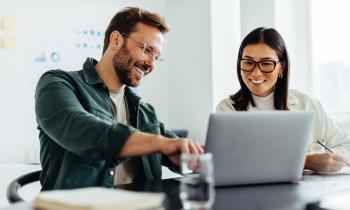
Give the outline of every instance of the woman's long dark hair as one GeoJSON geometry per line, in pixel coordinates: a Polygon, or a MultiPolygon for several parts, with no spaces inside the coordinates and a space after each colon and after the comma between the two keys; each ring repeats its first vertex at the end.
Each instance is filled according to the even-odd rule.
{"type": "Polygon", "coordinates": [[[263,43],[267,45],[275,51],[277,55],[279,60],[284,68],[282,78],[279,77],[275,85],[274,92],[274,106],[276,110],[288,110],[287,103],[288,90],[289,70],[289,62],[288,55],[284,41],[280,34],[276,30],[272,28],[267,28],[261,27],[254,30],[247,35],[243,40],[239,49],[237,61],[237,74],[241,88],[238,92],[229,97],[234,101],[233,107],[238,111],[246,111],[248,107],[249,101],[254,107],[255,105],[250,91],[243,81],[241,74],[240,65],[240,61],[242,58],[244,48],[248,45],[263,43]]]}

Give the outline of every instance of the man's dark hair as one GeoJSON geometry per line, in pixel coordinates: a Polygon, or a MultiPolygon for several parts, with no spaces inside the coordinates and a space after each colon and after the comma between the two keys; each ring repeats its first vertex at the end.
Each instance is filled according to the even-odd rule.
{"type": "Polygon", "coordinates": [[[112,19],[105,33],[103,52],[104,54],[109,45],[110,40],[110,36],[113,31],[117,31],[122,34],[129,34],[133,31],[136,24],[140,22],[148,25],[156,27],[160,32],[164,34],[170,30],[164,18],[157,14],[139,8],[133,7],[126,7],[118,12],[112,19]]]}
{"type": "Polygon", "coordinates": [[[282,78],[279,77],[275,85],[274,90],[274,106],[276,110],[288,110],[287,103],[288,91],[289,69],[289,60],[287,51],[286,46],[282,37],[276,30],[272,28],[267,28],[261,27],[254,30],[247,35],[243,40],[239,49],[237,61],[237,74],[241,88],[238,92],[229,97],[234,101],[233,107],[237,110],[242,111],[247,109],[249,102],[255,107],[255,104],[250,91],[243,81],[240,70],[240,61],[242,58],[244,48],[248,45],[263,43],[267,45],[275,51],[277,55],[279,60],[284,67],[283,74],[282,78]]]}

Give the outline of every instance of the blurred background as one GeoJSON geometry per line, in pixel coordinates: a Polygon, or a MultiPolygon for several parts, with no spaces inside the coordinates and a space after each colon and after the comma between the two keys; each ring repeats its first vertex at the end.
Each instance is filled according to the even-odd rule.
{"type": "Polygon", "coordinates": [[[237,52],[242,38],[253,29],[262,26],[276,28],[284,37],[290,54],[291,66],[291,76],[290,87],[298,89],[320,100],[327,111],[343,126],[348,127],[350,104],[350,83],[346,81],[350,75],[350,54],[348,53],[350,32],[347,22],[350,18],[350,14],[347,10],[350,4],[347,0],[161,0],[63,0],[59,1],[43,0],[0,0],[0,116],[0,164],[38,163],[39,143],[34,111],[34,94],[36,82],[42,73],[50,69],[79,70],[87,57],[101,58],[104,32],[111,18],[117,11],[126,6],[135,6],[159,13],[166,18],[173,30],[167,35],[163,51],[165,60],[157,66],[154,72],[144,79],[137,91],[145,100],[155,106],[159,118],[171,129],[189,129],[189,136],[204,143],[209,114],[215,110],[215,106],[220,100],[237,91],[239,86],[235,71],[237,52]]]}

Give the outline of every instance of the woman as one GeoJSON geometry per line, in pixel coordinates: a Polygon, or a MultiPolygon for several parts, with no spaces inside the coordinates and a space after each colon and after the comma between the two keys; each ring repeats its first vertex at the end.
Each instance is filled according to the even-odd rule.
{"type": "Polygon", "coordinates": [[[316,118],[313,139],[309,146],[308,154],[305,163],[305,169],[322,172],[331,172],[340,170],[350,158],[350,139],[344,132],[340,130],[326,113],[318,101],[296,90],[288,90],[289,70],[289,62],[287,50],[283,39],[275,29],[269,29],[261,27],[254,30],[247,35],[242,42],[239,51],[237,63],[237,73],[241,88],[238,92],[228,98],[221,101],[216,108],[218,112],[244,111],[267,110],[311,110],[316,112],[316,118]],[[330,153],[326,151],[317,143],[317,139],[323,143],[335,153],[330,153]]]}

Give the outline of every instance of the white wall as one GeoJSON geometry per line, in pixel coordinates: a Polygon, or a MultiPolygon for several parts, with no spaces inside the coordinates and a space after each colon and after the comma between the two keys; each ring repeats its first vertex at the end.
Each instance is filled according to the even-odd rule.
{"type": "Polygon", "coordinates": [[[275,21],[273,13],[274,11],[274,0],[240,0],[240,5],[241,31],[241,35],[243,39],[249,32],[258,27],[264,26],[265,27],[273,27],[275,21]]]}
{"type": "Polygon", "coordinates": [[[167,14],[172,30],[169,35],[167,56],[169,57],[168,67],[169,75],[169,102],[170,126],[176,128],[184,128],[189,129],[191,137],[197,138],[199,141],[204,142],[205,132],[209,113],[212,111],[212,88],[211,69],[212,65],[211,54],[211,31],[210,0],[177,0],[175,1],[167,1],[167,14]]]}
{"type": "Polygon", "coordinates": [[[240,27],[241,26],[240,19],[240,0],[217,0],[211,2],[212,19],[211,17],[212,35],[212,66],[213,98],[212,102],[214,108],[223,99],[231,95],[238,90],[240,86],[236,74],[236,63],[240,41],[241,34],[240,27]]]}
{"type": "Polygon", "coordinates": [[[275,23],[275,27],[281,34],[286,41],[287,49],[290,55],[290,87],[298,89],[308,94],[312,94],[312,81],[311,77],[312,65],[311,43],[310,8],[309,9],[310,3],[308,0],[289,0],[281,1],[275,0],[274,11],[275,23]]]}

